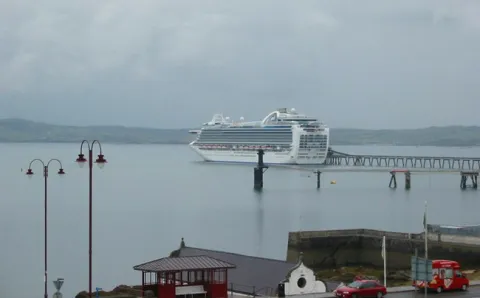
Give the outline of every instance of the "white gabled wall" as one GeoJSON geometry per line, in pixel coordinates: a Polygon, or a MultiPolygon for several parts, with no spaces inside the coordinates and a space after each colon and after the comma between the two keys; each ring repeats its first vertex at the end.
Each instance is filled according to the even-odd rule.
{"type": "Polygon", "coordinates": [[[307,294],[316,293],[326,293],[326,284],[322,281],[316,280],[313,270],[306,267],[302,262],[295,270],[291,272],[289,280],[284,283],[285,293],[286,296],[293,295],[307,294]]]}

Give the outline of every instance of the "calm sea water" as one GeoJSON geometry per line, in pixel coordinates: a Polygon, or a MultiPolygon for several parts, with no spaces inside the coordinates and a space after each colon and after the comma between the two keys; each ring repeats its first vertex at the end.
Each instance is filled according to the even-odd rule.
{"type": "MultiPolygon", "coordinates": [[[[314,176],[308,177],[307,172],[270,168],[265,175],[265,190],[260,194],[253,192],[253,166],[225,165],[203,163],[187,146],[171,145],[104,145],[104,152],[109,164],[102,170],[94,169],[94,212],[93,287],[110,289],[119,284],[137,284],[141,282],[140,274],[132,269],[134,265],[167,255],[179,246],[182,236],[188,245],[281,259],[285,258],[288,231],[300,230],[356,228],[388,229],[393,231],[416,232],[421,231],[424,200],[429,200],[429,223],[456,224],[479,223],[480,191],[459,191],[459,174],[420,174],[412,176],[412,189],[408,192],[403,189],[402,178],[396,191],[388,188],[389,177],[388,173],[325,173],[322,177],[322,189],[317,190],[314,176]]],[[[51,281],[59,277],[66,278],[62,291],[65,297],[73,297],[77,292],[88,289],[88,170],[78,168],[74,161],[79,151],[78,144],[0,144],[0,177],[2,196],[0,203],[0,297],[30,298],[43,294],[43,182],[39,163],[32,168],[39,174],[29,180],[24,174],[32,158],[59,158],[68,174],[60,179],[56,174],[57,164],[51,164],[49,183],[49,295],[53,294],[54,288],[51,281]]],[[[480,148],[391,147],[379,146],[373,147],[334,147],[340,151],[351,153],[457,156],[480,156],[480,148]]]]}

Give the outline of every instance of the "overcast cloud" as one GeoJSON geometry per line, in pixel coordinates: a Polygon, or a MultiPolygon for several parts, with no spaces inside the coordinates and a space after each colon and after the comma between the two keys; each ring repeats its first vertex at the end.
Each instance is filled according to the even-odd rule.
{"type": "Polygon", "coordinates": [[[320,117],[332,127],[403,128],[458,124],[480,126],[480,1],[417,1],[352,1],[321,1],[239,0],[235,1],[87,0],[2,0],[0,4],[0,118],[15,117],[54,123],[78,125],[113,124],[172,128],[193,127],[209,120],[215,112],[221,112],[233,118],[259,119],[277,107],[294,107],[299,111],[320,117]]]}

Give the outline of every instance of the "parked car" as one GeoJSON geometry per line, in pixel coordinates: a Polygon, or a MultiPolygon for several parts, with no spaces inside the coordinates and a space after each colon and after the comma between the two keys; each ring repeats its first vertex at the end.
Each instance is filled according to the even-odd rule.
{"type": "Polygon", "coordinates": [[[334,291],[335,297],[348,298],[373,297],[380,298],[386,295],[387,291],[386,287],[381,284],[376,280],[355,280],[355,281],[345,286],[341,286],[334,291]]]}

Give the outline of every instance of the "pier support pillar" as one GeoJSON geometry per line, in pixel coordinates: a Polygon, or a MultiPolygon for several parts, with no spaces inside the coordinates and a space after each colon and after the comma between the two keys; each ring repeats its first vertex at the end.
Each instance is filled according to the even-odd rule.
{"type": "Polygon", "coordinates": [[[261,190],[263,187],[263,175],[267,168],[268,170],[268,166],[265,166],[263,160],[264,150],[260,149],[259,149],[257,153],[258,157],[257,165],[254,169],[254,189],[257,190],[261,190]]]}
{"type": "Polygon", "coordinates": [[[317,171],[312,172],[315,174],[316,174],[317,182],[317,189],[320,189],[321,185],[321,175],[322,171],[321,173],[318,169],[317,171]]]}
{"type": "Polygon", "coordinates": [[[479,172],[474,172],[471,171],[467,172],[460,172],[461,176],[460,188],[463,190],[469,187],[475,189],[479,188],[478,187],[478,178],[479,172]],[[471,185],[469,185],[468,186],[467,181],[469,177],[471,181],[471,185]]]}
{"type": "Polygon", "coordinates": [[[410,171],[406,171],[408,172],[405,172],[405,189],[408,190],[411,188],[411,175],[410,171]]]}
{"type": "Polygon", "coordinates": [[[460,188],[462,189],[466,189],[466,186],[467,176],[462,174],[461,175],[460,188]]]}
{"type": "Polygon", "coordinates": [[[389,187],[395,189],[397,188],[396,173],[392,171],[391,173],[390,171],[391,176],[390,183],[389,182],[389,187]]]}

